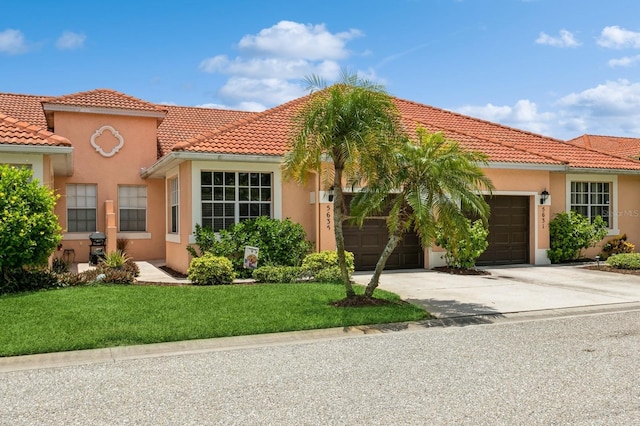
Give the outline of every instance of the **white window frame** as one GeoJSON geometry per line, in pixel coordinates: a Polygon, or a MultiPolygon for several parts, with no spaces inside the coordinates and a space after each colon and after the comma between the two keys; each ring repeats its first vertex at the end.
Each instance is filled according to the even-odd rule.
{"type": "MultiPolygon", "coordinates": [[[[191,171],[191,179],[193,191],[191,199],[191,218],[193,226],[196,224],[202,224],[201,207],[201,171],[223,171],[272,173],[272,213],[271,217],[275,219],[282,219],[282,182],[281,157],[257,157],[255,162],[247,162],[237,161],[221,156],[219,160],[213,161],[193,161],[191,171]]],[[[195,243],[195,237],[192,232],[189,236],[189,243],[195,243]]]]}
{"type": "Polygon", "coordinates": [[[146,185],[118,185],[118,232],[123,233],[146,233],[148,228],[148,189],[146,185]],[[122,227],[122,212],[125,210],[129,211],[131,210],[140,211],[140,210],[144,211],[144,229],[128,230],[123,230],[122,227]],[[133,188],[137,189],[134,197],[122,193],[133,188]],[[127,201],[135,200],[134,206],[127,202],[127,201]],[[141,196],[140,190],[143,190],[144,194],[141,196]],[[143,201],[144,207],[141,206],[141,201],[143,201]]]}
{"type": "Polygon", "coordinates": [[[179,234],[180,228],[180,213],[179,211],[180,199],[179,180],[177,176],[175,176],[168,179],[169,199],[169,214],[168,233],[174,235],[179,234]],[[173,227],[175,222],[175,228],[173,227]]]}
{"type": "Polygon", "coordinates": [[[261,216],[273,217],[273,189],[274,177],[272,172],[252,171],[233,171],[201,170],[201,180],[200,184],[201,194],[201,205],[202,225],[212,227],[217,219],[223,221],[222,227],[215,227],[214,230],[226,229],[230,226],[244,220],[255,219],[261,216]],[[206,224],[203,213],[205,205],[211,205],[211,216],[207,217],[206,224]],[[209,175],[212,183],[204,185],[202,178],[204,174],[209,175]],[[215,215],[215,205],[222,206],[222,215],[215,215]],[[222,174],[222,180],[219,184],[215,182],[216,174],[222,174]],[[207,189],[211,192],[206,198],[202,198],[202,193],[207,189]],[[233,206],[232,214],[227,213],[227,207],[233,206]],[[241,182],[242,174],[247,180],[245,184],[241,182]],[[232,178],[233,183],[227,184],[227,178],[232,178]],[[256,208],[258,211],[252,212],[252,208],[256,208]],[[262,181],[267,178],[268,184],[262,181]]]}
{"type": "Polygon", "coordinates": [[[619,235],[618,220],[618,176],[614,175],[582,174],[568,174],[566,180],[566,210],[570,212],[572,208],[571,197],[572,194],[571,189],[572,183],[576,183],[580,182],[585,183],[609,183],[609,222],[608,235],[619,235]]]}
{"type": "Polygon", "coordinates": [[[97,230],[98,215],[97,202],[97,184],[83,183],[67,183],[65,190],[66,194],[67,232],[75,234],[88,232],[91,233],[97,230]],[[94,229],[80,230],[70,230],[70,225],[72,222],[70,219],[70,210],[92,210],[95,212],[94,216],[95,218],[94,229]],[[80,195],[81,198],[77,195],[78,191],[81,187],[85,189],[85,194],[80,195]],[[93,188],[93,194],[86,194],[88,188],[93,188]],[[72,192],[71,188],[75,189],[72,192]]]}

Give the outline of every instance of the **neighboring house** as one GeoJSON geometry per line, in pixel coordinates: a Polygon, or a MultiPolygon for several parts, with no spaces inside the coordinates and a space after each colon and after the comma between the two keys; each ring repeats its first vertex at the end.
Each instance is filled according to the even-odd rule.
{"type": "MultiPolygon", "coordinates": [[[[313,176],[305,186],[282,181],[281,164],[291,132],[291,119],[307,98],[301,98],[260,113],[256,113],[152,104],[112,90],[101,89],[58,97],[0,94],[0,163],[28,165],[36,177],[62,195],[55,209],[64,230],[63,249],[74,251],[77,262],[89,260],[89,233],[98,230],[106,233],[109,251],[115,249],[115,239],[128,239],[127,252],[136,260],[166,259],[167,266],[184,273],[190,260],[186,247],[192,243],[196,223],[217,229],[226,228],[240,220],[262,216],[289,218],[302,225],[318,250],[335,249],[331,203],[319,176],[313,176]]],[[[613,236],[625,231],[631,242],[640,241],[639,200],[634,194],[640,183],[640,162],[630,159],[397,98],[395,100],[407,130],[419,127],[442,132],[466,148],[486,152],[490,161],[485,173],[492,179],[496,189],[488,201],[491,207],[489,247],[478,263],[485,265],[529,263],[546,265],[549,242],[548,223],[555,213],[575,209],[591,217],[603,215],[613,236]]],[[[388,234],[382,217],[367,220],[362,228],[345,226],[346,248],[354,252],[358,269],[373,268],[388,234]]],[[[391,268],[427,268],[443,264],[439,248],[421,248],[415,235],[409,233],[387,264],[391,268]]]]}
{"type": "Polygon", "coordinates": [[[570,143],[579,146],[593,149],[607,153],[627,158],[631,158],[636,160],[640,159],[640,138],[618,137],[612,136],[590,135],[586,134],[568,141],[570,143]]]}

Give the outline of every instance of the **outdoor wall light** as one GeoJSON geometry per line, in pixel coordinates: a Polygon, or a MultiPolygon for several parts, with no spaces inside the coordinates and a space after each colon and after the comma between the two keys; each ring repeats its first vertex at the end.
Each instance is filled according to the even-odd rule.
{"type": "Polygon", "coordinates": [[[549,193],[546,189],[542,191],[540,195],[540,204],[543,205],[548,199],[550,194],[549,193]]]}
{"type": "Polygon", "coordinates": [[[334,187],[333,185],[329,188],[328,193],[328,200],[329,202],[333,202],[334,198],[334,187]]]}

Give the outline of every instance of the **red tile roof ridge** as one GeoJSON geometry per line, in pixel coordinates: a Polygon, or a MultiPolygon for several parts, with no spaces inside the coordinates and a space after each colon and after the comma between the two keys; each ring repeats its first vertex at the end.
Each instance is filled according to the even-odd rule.
{"type": "Polygon", "coordinates": [[[27,94],[11,92],[0,92],[0,95],[7,95],[24,97],[28,97],[40,99],[47,99],[52,97],[48,95],[43,95],[27,94]]]}
{"type": "Polygon", "coordinates": [[[176,143],[172,149],[172,151],[181,151],[197,145],[197,143],[233,130],[238,128],[244,125],[252,123],[262,118],[276,113],[280,111],[302,103],[312,95],[310,94],[276,106],[258,113],[248,118],[242,118],[228,124],[192,137],[184,141],[176,143]]]}
{"type": "MultiPolygon", "coordinates": [[[[572,146],[596,153],[601,154],[618,159],[620,159],[638,164],[640,164],[640,160],[630,157],[616,154],[603,150],[591,147],[582,146],[574,144],[569,142],[565,142],[566,145],[572,146]]],[[[585,135],[588,136],[590,135],[585,135]]]]}
{"type": "Polygon", "coordinates": [[[419,103],[415,101],[394,97],[396,99],[400,101],[412,104],[418,106],[427,108],[456,116],[465,119],[479,122],[490,125],[496,127],[500,127],[509,130],[541,138],[558,142],[564,142],[563,140],[525,130],[512,127],[506,125],[467,115],[453,111],[424,104],[419,103]]]}
{"type": "Polygon", "coordinates": [[[49,141],[58,146],[71,146],[71,142],[66,138],[55,134],[47,130],[35,125],[33,125],[27,122],[19,120],[2,113],[0,113],[0,122],[4,122],[17,130],[32,134],[34,138],[40,139],[44,141],[49,141]]]}
{"type": "Polygon", "coordinates": [[[71,105],[77,105],[73,100],[84,96],[102,93],[108,93],[128,100],[136,103],[140,105],[144,105],[153,110],[157,110],[159,112],[167,112],[166,107],[146,101],[113,89],[105,88],[98,88],[96,89],[88,90],[55,97],[50,97],[42,102],[54,104],[71,105]]]}
{"type": "Polygon", "coordinates": [[[248,111],[236,109],[224,108],[218,108],[199,106],[176,105],[166,104],[154,104],[162,107],[171,108],[190,109],[207,110],[222,111],[237,112],[251,114],[259,114],[259,112],[248,111]]]}
{"type": "Polygon", "coordinates": [[[592,137],[598,138],[615,139],[625,139],[640,140],[640,136],[636,137],[626,136],[614,136],[610,135],[590,134],[584,134],[582,135],[577,137],[569,140],[567,142],[581,139],[585,137],[589,138],[592,137]]]}

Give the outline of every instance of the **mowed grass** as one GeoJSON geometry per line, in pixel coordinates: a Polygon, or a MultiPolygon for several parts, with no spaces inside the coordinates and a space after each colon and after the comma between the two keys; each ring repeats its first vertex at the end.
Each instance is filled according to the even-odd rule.
{"type": "Polygon", "coordinates": [[[277,284],[273,285],[241,285],[208,287],[188,286],[179,287],[161,286],[130,286],[108,285],[79,287],[4,296],[0,297],[0,356],[8,356],[164,342],[288,331],[419,320],[429,316],[424,310],[414,305],[401,302],[397,295],[379,290],[375,292],[375,297],[397,302],[383,306],[359,307],[333,307],[330,303],[344,298],[344,286],[329,284],[277,284]]]}

